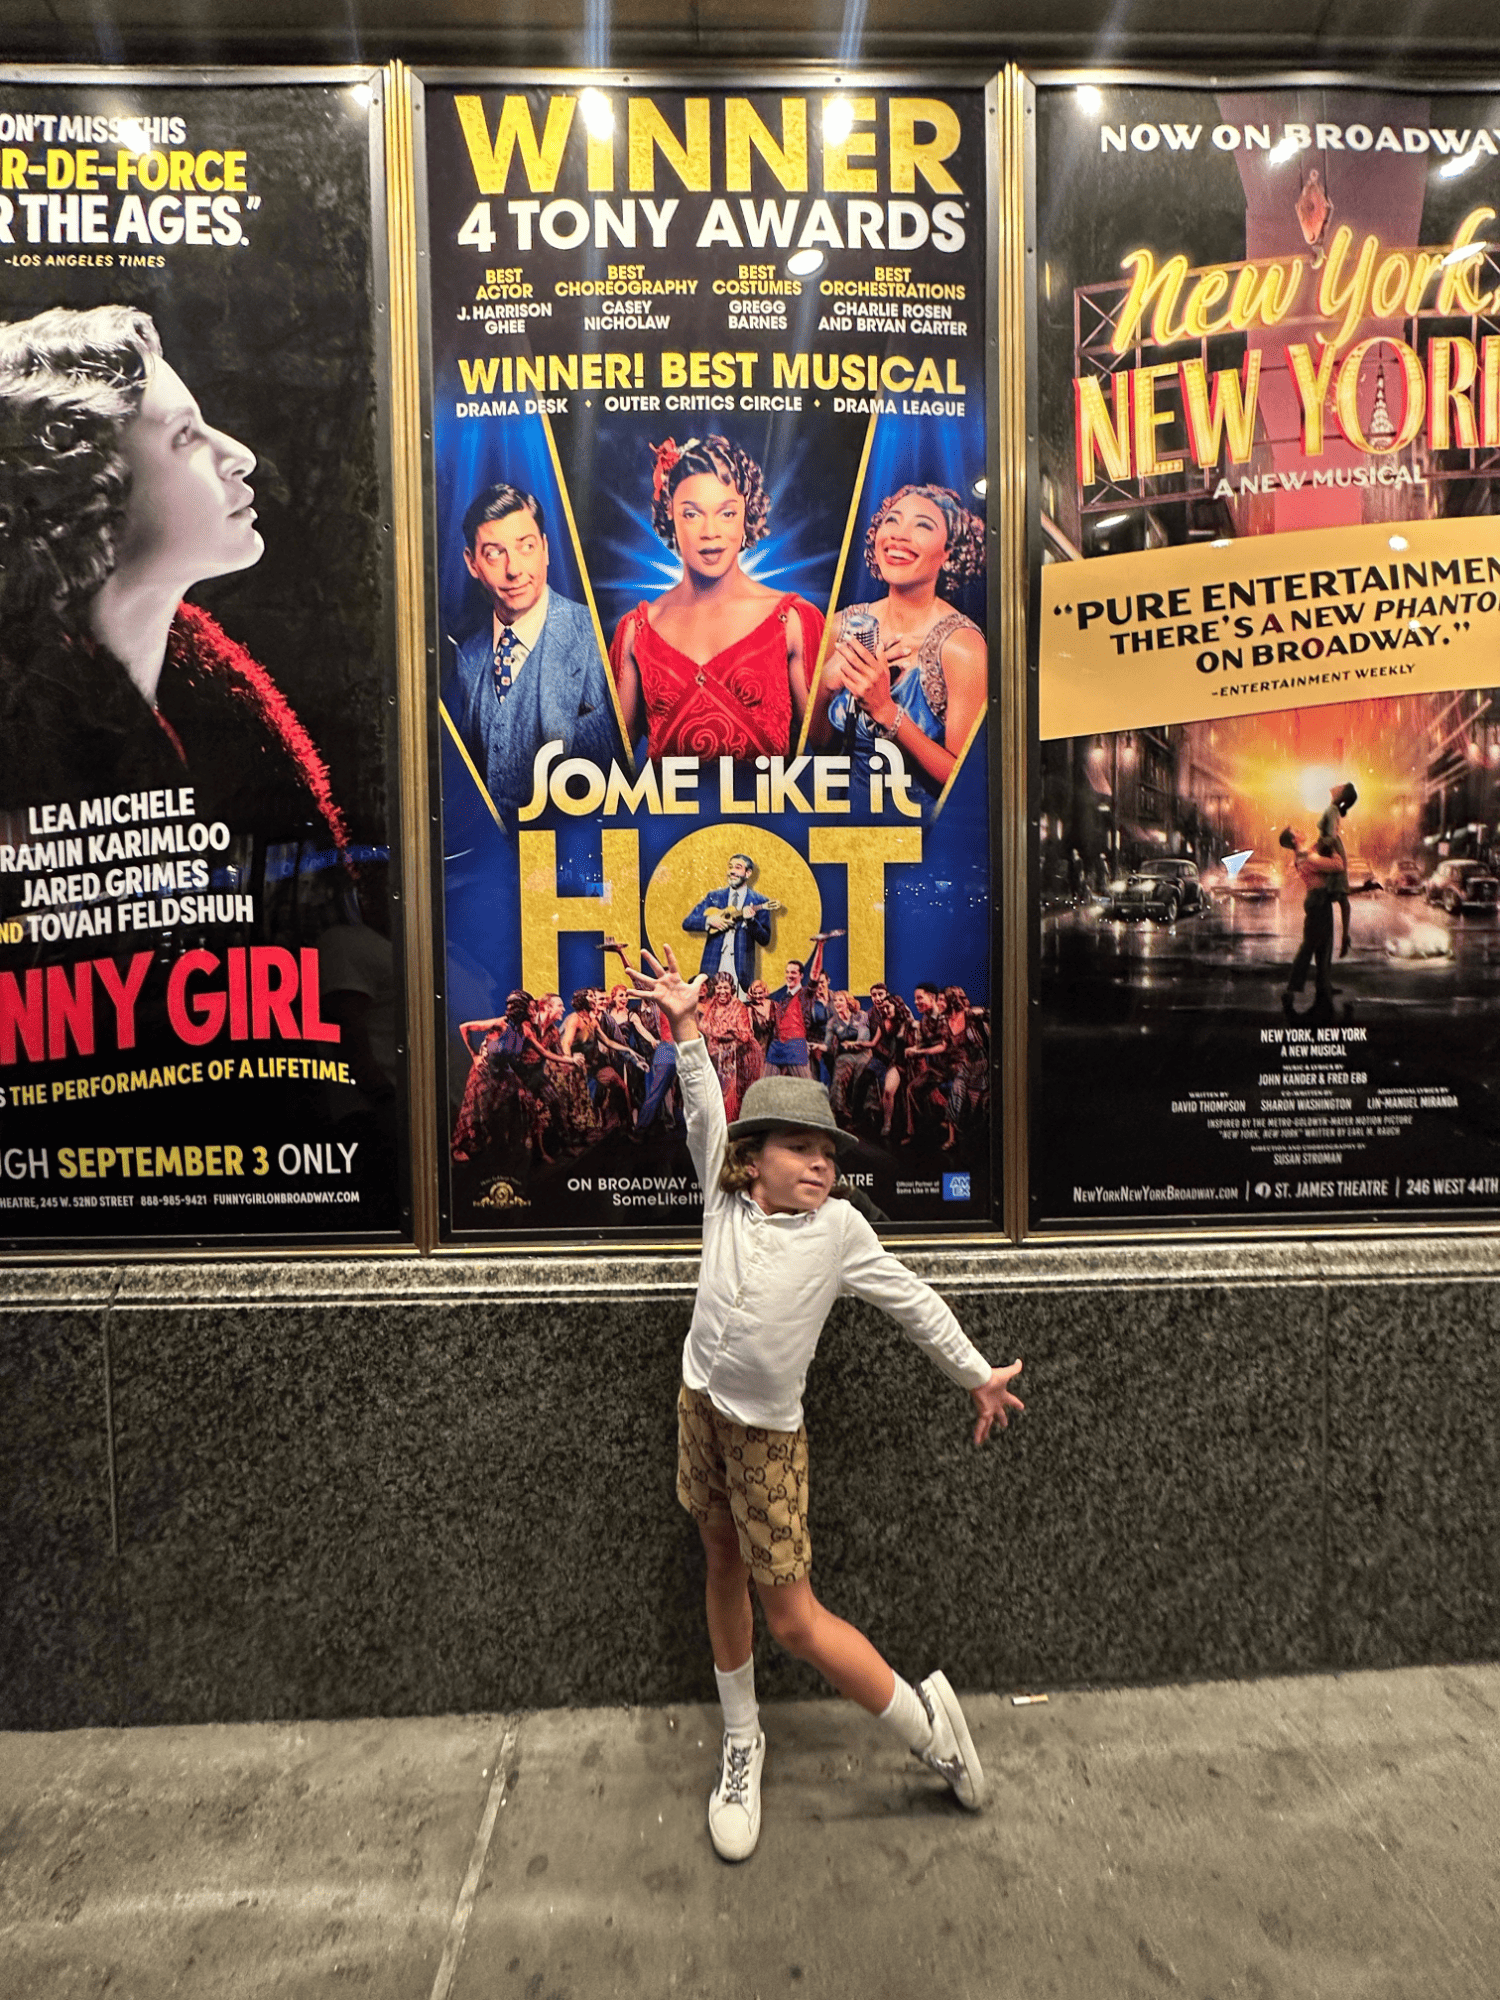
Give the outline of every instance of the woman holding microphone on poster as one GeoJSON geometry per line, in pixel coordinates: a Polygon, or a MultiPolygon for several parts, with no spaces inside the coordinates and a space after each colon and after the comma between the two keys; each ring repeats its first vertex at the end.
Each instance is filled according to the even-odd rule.
{"type": "Polygon", "coordinates": [[[760,465],[723,435],[653,445],[653,529],[683,561],[682,579],[649,605],[642,603],[619,622],[610,651],[627,737],[634,744],[644,732],[650,759],[671,755],[754,759],[757,755],[788,755],[801,727],[824,624],[820,611],[794,593],[778,593],[745,573],[740,558],[766,534],[770,503],[760,465]]]}
{"type": "Polygon", "coordinates": [[[882,500],[866,536],[866,566],[887,588],[880,600],[845,607],[814,695],[810,741],[818,747],[842,738],[851,756],[855,794],[868,793],[872,757],[880,739],[894,742],[911,768],[930,808],[948,782],[984,708],[988,690],[987,648],[982,631],[964,614],[937,593],[940,581],[958,587],[983,573],[984,527],[950,488],[909,484],[882,500]]]}

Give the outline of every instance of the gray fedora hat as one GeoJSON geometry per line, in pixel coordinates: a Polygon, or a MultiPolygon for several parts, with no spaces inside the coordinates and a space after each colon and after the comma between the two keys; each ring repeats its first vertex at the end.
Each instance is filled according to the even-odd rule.
{"type": "Polygon", "coordinates": [[[826,1087],[808,1078],[775,1076],[758,1079],[749,1086],[742,1101],[741,1116],[727,1127],[730,1139],[760,1136],[785,1129],[810,1129],[828,1134],[840,1154],[857,1150],[858,1140],[838,1127],[834,1119],[826,1087]]]}

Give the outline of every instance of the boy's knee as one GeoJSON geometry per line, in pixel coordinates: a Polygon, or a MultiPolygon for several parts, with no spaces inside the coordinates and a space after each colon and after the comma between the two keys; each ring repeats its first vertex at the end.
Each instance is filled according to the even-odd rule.
{"type": "Polygon", "coordinates": [[[804,1657],[812,1644],[819,1607],[810,1592],[795,1592],[785,1587],[769,1586],[759,1591],[768,1628],[777,1644],[797,1657],[804,1657]]]}

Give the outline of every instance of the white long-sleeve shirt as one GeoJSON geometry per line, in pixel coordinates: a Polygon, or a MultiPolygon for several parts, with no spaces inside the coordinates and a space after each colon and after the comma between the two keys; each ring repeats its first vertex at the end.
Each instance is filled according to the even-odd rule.
{"type": "Polygon", "coordinates": [[[689,1148],[704,1194],[703,1256],[694,1311],[683,1354],[683,1380],[736,1422],[792,1432],[802,1423],[801,1397],[810,1363],[828,1313],[837,1297],[852,1294],[887,1311],[953,1382],[971,1390],[988,1381],[991,1370],[938,1295],[884,1250],[869,1223],[848,1201],[831,1198],[811,1214],[767,1214],[744,1192],[726,1193],[717,1185],[727,1132],[720,1084],[701,1038],[678,1043],[677,1074],[685,1104],[689,1148]]]}

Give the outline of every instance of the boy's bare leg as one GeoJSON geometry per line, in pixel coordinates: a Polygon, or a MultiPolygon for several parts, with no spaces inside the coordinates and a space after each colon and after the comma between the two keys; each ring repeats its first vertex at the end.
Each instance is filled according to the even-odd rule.
{"type": "Polygon", "coordinates": [[[860,1631],[822,1606],[805,1577],[797,1582],[773,1586],[756,1585],[772,1636],[788,1651],[812,1665],[842,1694],[875,1715],[882,1716],[891,1704],[897,1678],[889,1665],[860,1631]]]}
{"type": "Polygon", "coordinates": [[[883,1721],[911,1751],[946,1780],[963,1806],[977,1811],[985,1796],[984,1776],[959,1705],[942,1673],[934,1673],[914,1689],[897,1675],[863,1634],[818,1603],[807,1578],[776,1587],[755,1582],[772,1634],[788,1651],[812,1664],[843,1694],[883,1721]]]}
{"type": "Polygon", "coordinates": [[[1351,906],[1348,897],[1338,898],[1342,924],[1342,939],[1339,957],[1346,957],[1350,949],[1350,922],[1351,906]]]}
{"type": "Polygon", "coordinates": [[[715,1665],[722,1673],[733,1673],[751,1658],[754,1634],[749,1571],[741,1555],[736,1531],[731,1518],[719,1516],[709,1523],[698,1523],[707,1558],[706,1616],[715,1665]]]}

